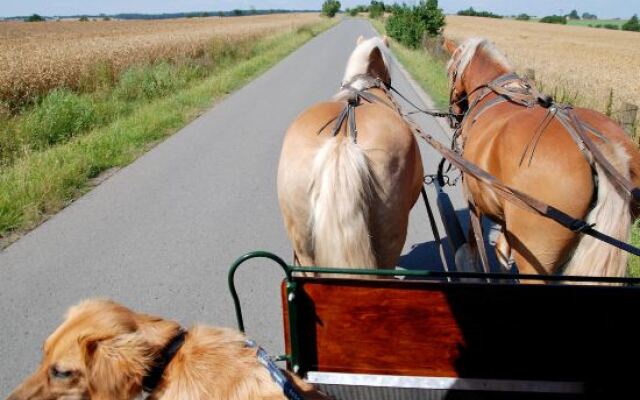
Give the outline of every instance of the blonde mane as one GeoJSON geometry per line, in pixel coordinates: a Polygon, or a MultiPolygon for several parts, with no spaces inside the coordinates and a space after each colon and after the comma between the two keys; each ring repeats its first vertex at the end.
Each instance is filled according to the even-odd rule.
{"type": "MultiPolygon", "coordinates": [[[[379,48],[386,68],[389,70],[388,55],[387,57],[386,50],[387,47],[384,43],[383,39],[379,37],[373,37],[362,41],[356,46],[356,47],[350,56],[346,66],[345,73],[343,77],[342,84],[349,83],[356,75],[366,74],[368,70],[370,61],[370,56],[373,50],[377,47],[379,48]]],[[[351,83],[351,87],[357,90],[364,89],[366,83],[365,80],[357,80],[351,83]]],[[[347,90],[342,89],[334,96],[334,100],[343,100],[350,95],[347,90]]]]}
{"type": "MultiPolygon", "coordinates": [[[[485,53],[490,57],[498,64],[508,71],[513,71],[513,68],[505,56],[496,48],[494,44],[484,38],[474,37],[466,40],[457,48],[448,63],[447,68],[450,80],[452,80],[455,75],[459,80],[463,77],[466,70],[475,55],[480,48],[484,49],[485,53]],[[451,68],[455,63],[458,63],[454,70],[451,68]]],[[[456,82],[450,82],[452,86],[456,82]]]]}

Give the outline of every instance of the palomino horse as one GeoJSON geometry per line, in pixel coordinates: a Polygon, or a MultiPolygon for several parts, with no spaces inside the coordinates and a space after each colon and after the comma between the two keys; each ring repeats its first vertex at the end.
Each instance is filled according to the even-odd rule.
{"type": "Polygon", "coordinates": [[[406,238],[409,213],[421,190],[423,169],[418,145],[410,129],[399,114],[391,106],[391,102],[381,88],[370,85],[373,80],[388,87],[392,83],[385,53],[387,39],[373,38],[366,40],[360,37],[347,65],[342,88],[332,101],[319,103],[304,111],[290,126],[285,136],[278,171],[278,195],[285,225],[294,249],[294,257],[299,264],[354,268],[391,268],[395,266],[406,238]],[[346,108],[355,91],[363,91],[373,102],[362,101],[352,110],[358,135],[354,132],[351,118],[346,118],[334,137],[332,127],[346,108]]]}
{"type": "MultiPolygon", "coordinates": [[[[628,242],[632,223],[637,215],[637,206],[619,187],[600,164],[581,151],[560,118],[554,117],[555,108],[545,108],[546,98],[527,107],[500,98],[499,94],[487,87],[489,83],[507,82],[515,92],[527,90],[527,83],[517,78],[508,79],[514,68],[487,40],[475,38],[466,41],[459,47],[449,40],[444,45],[452,55],[448,68],[451,92],[450,103],[452,112],[464,116],[458,141],[463,149],[463,156],[507,184],[555,207],[576,218],[584,219],[602,232],[617,239],[628,242]]],[[[491,188],[468,176],[463,184],[472,210],[501,224],[502,232],[496,244],[496,253],[501,263],[506,266],[512,254],[520,272],[546,274],[561,272],[568,275],[607,276],[621,277],[626,274],[627,255],[623,251],[587,236],[569,230],[551,220],[524,210],[498,196],[491,188]]],[[[613,120],[593,110],[574,108],[574,114],[602,153],[619,174],[637,186],[640,182],[640,152],[613,120]]]]}

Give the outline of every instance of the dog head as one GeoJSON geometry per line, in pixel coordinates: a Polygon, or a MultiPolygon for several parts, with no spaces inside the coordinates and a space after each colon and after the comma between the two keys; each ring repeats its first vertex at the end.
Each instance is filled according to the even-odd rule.
{"type": "Polygon", "coordinates": [[[81,399],[103,400],[112,399],[132,399],[141,392],[143,378],[150,369],[158,355],[180,329],[177,323],[134,312],[114,302],[106,300],[88,300],[73,307],[69,310],[64,321],[44,343],[42,361],[35,373],[27,379],[9,396],[8,400],[45,400],[64,399],[68,400],[81,399]]]}

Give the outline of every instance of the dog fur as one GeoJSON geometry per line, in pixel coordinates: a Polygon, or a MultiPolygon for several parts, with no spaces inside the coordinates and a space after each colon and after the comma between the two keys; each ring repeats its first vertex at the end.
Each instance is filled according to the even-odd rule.
{"type": "MultiPolygon", "coordinates": [[[[87,300],[71,308],[64,321],[44,343],[42,361],[36,372],[11,394],[7,400],[125,400],[137,398],[142,392],[142,380],[151,368],[156,358],[181,328],[176,322],[134,312],[117,303],[107,300],[87,300]]],[[[151,400],[194,400],[198,399],[217,400],[286,400],[281,388],[274,383],[267,369],[257,361],[255,348],[246,347],[244,335],[232,329],[195,326],[186,333],[184,343],[166,368],[158,386],[147,398],[151,400]]],[[[305,399],[328,399],[310,385],[290,373],[289,376],[305,399]]]]}

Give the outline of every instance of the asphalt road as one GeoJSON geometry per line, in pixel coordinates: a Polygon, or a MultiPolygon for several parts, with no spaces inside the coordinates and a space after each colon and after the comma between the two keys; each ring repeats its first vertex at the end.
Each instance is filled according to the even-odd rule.
{"type": "MultiPolygon", "coordinates": [[[[376,31],[364,20],[345,20],[337,26],[318,36],[263,75],[217,104],[209,111],[14,244],[0,253],[0,355],[4,367],[0,372],[0,398],[4,398],[19,381],[34,369],[40,357],[41,343],[60,322],[66,309],[80,300],[91,297],[110,297],[138,310],[178,320],[187,326],[195,322],[221,326],[235,326],[235,317],[226,282],[227,267],[239,256],[254,249],[266,249],[290,260],[291,252],[280,217],[276,194],[276,172],[282,137],[289,123],[306,107],[336,93],[348,57],[359,35],[372,36],[376,31]]],[[[248,334],[273,353],[281,353],[283,345],[278,288],[282,273],[270,265],[254,263],[238,273],[239,289],[244,306],[248,334]]],[[[419,202],[412,212],[409,235],[401,265],[411,267],[420,262],[435,266],[437,259],[428,254],[434,247],[423,204],[419,202]]],[[[393,84],[413,100],[420,102],[412,86],[396,68],[393,74],[393,84]]],[[[448,137],[431,117],[415,118],[426,130],[444,141],[448,137]]],[[[426,171],[435,171],[438,158],[434,151],[422,144],[422,154],[426,171]]],[[[454,203],[462,205],[459,193],[454,192],[454,203]]]]}

